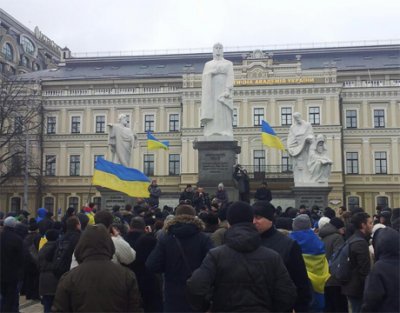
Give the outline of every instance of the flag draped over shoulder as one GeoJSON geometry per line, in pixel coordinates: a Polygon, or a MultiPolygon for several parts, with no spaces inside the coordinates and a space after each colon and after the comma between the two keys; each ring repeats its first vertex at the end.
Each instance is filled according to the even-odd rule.
{"type": "Polygon", "coordinates": [[[153,136],[149,131],[147,134],[147,149],[150,150],[154,150],[161,149],[168,150],[169,148],[169,142],[167,141],[160,141],[153,136]]]}
{"type": "Polygon", "coordinates": [[[298,242],[302,250],[302,254],[306,267],[307,273],[312,285],[314,294],[314,305],[318,307],[323,308],[325,304],[324,295],[324,289],[326,281],[329,279],[330,275],[328,262],[326,258],[324,244],[310,228],[309,230],[299,231],[295,231],[290,234],[290,237],[298,242]]]}
{"type": "Polygon", "coordinates": [[[105,160],[102,158],[97,159],[97,160],[92,180],[93,185],[101,186],[112,190],[119,191],[133,197],[148,198],[149,196],[148,188],[150,181],[148,177],[138,170],[133,168],[128,168],[122,165],[113,163],[105,160]]]}
{"type": "Polygon", "coordinates": [[[284,146],[282,142],[275,132],[266,121],[262,120],[262,130],[261,128],[262,134],[261,132],[262,138],[262,143],[267,146],[275,148],[282,150],[285,150],[284,146]]]}

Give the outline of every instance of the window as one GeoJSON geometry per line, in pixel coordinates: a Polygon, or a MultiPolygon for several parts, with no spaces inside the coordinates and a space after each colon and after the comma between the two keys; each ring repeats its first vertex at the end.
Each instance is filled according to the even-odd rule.
{"type": "Polygon", "coordinates": [[[11,200],[11,212],[19,212],[21,209],[21,198],[19,197],[12,197],[11,200]]]}
{"type": "Polygon", "coordinates": [[[152,154],[145,154],[144,157],[144,174],[148,176],[153,176],[154,174],[154,155],[152,154]]]}
{"type": "Polygon", "coordinates": [[[347,152],[346,155],[346,162],[347,174],[357,174],[359,173],[358,168],[358,152],[347,152]]]}
{"type": "Polygon", "coordinates": [[[180,173],[180,155],[178,154],[170,154],[169,157],[169,175],[179,175],[180,173]]]}
{"type": "Polygon", "coordinates": [[[380,208],[384,209],[389,207],[389,203],[388,198],[387,196],[378,196],[376,199],[377,202],[377,206],[382,207],[380,208]]]}
{"type": "Polygon", "coordinates": [[[253,123],[254,126],[260,126],[262,125],[262,121],[264,118],[264,109],[262,108],[254,108],[253,123]]]}
{"type": "Polygon", "coordinates": [[[80,156],[78,155],[71,155],[70,158],[70,176],[79,176],[80,174],[80,156]]]}
{"type": "Polygon", "coordinates": [[[292,167],[291,160],[287,152],[283,152],[281,159],[282,171],[283,172],[292,172],[292,167]]]}
{"type": "Polygon", "coordinates": [[[350,210],[355,209],[360,207],[360,202],[359,200],[360,198],[356,196],[351,196],[349,197],[348,198],[348,203],[347,208],[350,210]]]}
{"type": "Polygon", "coordinates": [[[13,58],[14,54],[12,46],[8,43],[5,43],[2,49],[2,53],[4,54],[5,59],[9,61],[13,61],[13,58]]]}
{"type": "Polygon", "coordinates": [[[387,174],[387,163],[386,152],[375,152],[375,173],[378,174],[387,174]]]}
{"type": "Polygon", "coordinates": [[[50,212],[54,212],[54,198],[52,197],[45,197],[44,200],[44,208],[50,212]]]}
{"type": "Polygon", "coordinates": [[[23,164],[23,160],[21,154],[17,153],[11,156],[11,171],[13,175],[17,176],[22,175],[24,167],[23,164]]]}
{"type": "Polygon", "coordinates": [[[72,116],[71,119],[71,133],[80,133],[80,116],[72,116]]]}
{"type": "Polygon", "coordinates": [[[98,159],[99,158],[104,158],[104,155],[94,155],[94,165],[95,167],[98,159]]]}
{"type": "Polygon", "coordinates": [[[94,202],[96,209],[97,207],[97,211],[101,210],[101,202],[102,204],[101,199],[101,197],[94,197],[93,200],[93,204],[94,202]]]}
{"type": "Polygon", "coordinates": [[[56,132],[56,117],[54,116],[48,116],[47,119],[47,134],[55,134],[56,132]]]}
{"type": "Polygon", "coordinates": [[[237,108],[234,108],[233,110],[233,114],[232,125],[233,127],[237,127],[238,125],[238,112],[237,108]]]}
{"type": "Polygon", "coordinates": [[[103,115],[99,116],[96,116],[96,133],[104,133],[105,131],[105,116],[103,115]]]}
{"type": "Polygon", "coordinates": [[[149,131],[154,131],[154,115],[145,115],[145,127],[144,131],[146,132],[149,131]]]}
{"type": "Polygon", "coordinates": [[[347,110],[346,113],[346,128],[357,128],[357,111],[355,110],[347,110]]]}
{"type": "Polygon", "coordinates": [[[265,151],[263,150],[254,150],[253,159],[254,171],[255,173],[260,172],[265,172],[265,151]]]}
{"type": "Polygon", "coordinates": [[[45,172],[46,176],[55,176],[56,174],[56,156],[54,155],[46,155],[45,172]]]}
{"type": "Polygon", "coordinates": [[[25,56],[23,56],[21,60],[21,64],[26,67],[29,67],[29,61],[27,57],[25,56]]]}
{"type": "Polygon", "coordinates": [[[76,210],[78,210],[79,204],[79,198],[77,197],[69,197],[68,203],[68,207],[71,207],[75,209],[76,210]]]}
{"type": "Polygon", "coordinates": [[[309,122],[313,125],[320,125],[320,108],[318,107],[310,107],[309,110],[309,122]]]}
{"type": "Polygon", "coordinates": [[[28,38],[24,37],[22,37],[21,40],[21,44],[23,48],[24,51],[30,54],[33,54],[35,50],[33,43],[28,38]]]}
{"type": "Polygon", "coordinates": [[[33,70],[35,71],[39,71],[40,70],[40,66],[36,63],[33,63],[33,70]]]}
{"type": "Polygon", "coordinates": [[[378,109],[374,110],[374,128],[384,128],[385,126],[385,121],[384,110],[382,109],[378,109]]]}
{"type": "Polygon", "coordinates": [[[179,123],[179,114],[170,114],[169,117],[169,131],[179,131],[180,128],[179,123]]]}
{"type": "Polygon", "coordinates": [[[21,116],[17,116],[14,121],[15,125],[14,123],[15,133],[18,134],[22,134],[23,130],[23,124],[24,126],[23,118],[21,116]]]}
{"type": "Polygon", "coordinates": [[[292,108],[290,107],[282,107],[281,110],[281,125],[283,126],[287,126],[292,125],[292,108]]]}

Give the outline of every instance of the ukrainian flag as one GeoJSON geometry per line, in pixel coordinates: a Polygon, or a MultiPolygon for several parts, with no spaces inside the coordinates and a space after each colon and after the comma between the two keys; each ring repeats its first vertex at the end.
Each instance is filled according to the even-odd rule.
{"type": "Polygon", "coordinates": [[[262,130],[261,128],[262,134],[261,132],[262,138],[262,143],[267,146],[279,149],[281,150],[285,150],[284,146],[282,142],[276,134],[275,132],[266,121],[262,120],[262,130]]]}
{"type": "Polygon", "coordinates": [[[137,169],[130,168],[104,160],[103,158],[98,158],[96,164],[92,180],[92,184],[95,185],[100,186],[124,193],[132,197],[149,198],[149,192],[148,190],[150,179],[137,169]]]}
{"type": "Polygon", "coordinates": [[[169,148],[169,142],[167,141],[160,141],[153,136],[149,131],[147,134],[147,149],[150,150],[154,150],[161,149],[168,150],[169,148]]]}

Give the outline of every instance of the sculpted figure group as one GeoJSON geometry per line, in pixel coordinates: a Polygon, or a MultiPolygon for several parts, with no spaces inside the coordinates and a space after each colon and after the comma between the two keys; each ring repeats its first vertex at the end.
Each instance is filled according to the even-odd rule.
{"type": "Polygon", "coordinates": [[[328,181],[331,171],[332,162],[327,156],[325,144],[325,137],[321,134],[315,137],[312,127],[310,123],[301,119],[301,115],[298,111],[293,114],[294,123],[290,128],[287,140],[287,146],[288,152],[292,159],[293,163],[293,170],[295,186],[301,186],[314,185],[327,186],[328,181]]]}

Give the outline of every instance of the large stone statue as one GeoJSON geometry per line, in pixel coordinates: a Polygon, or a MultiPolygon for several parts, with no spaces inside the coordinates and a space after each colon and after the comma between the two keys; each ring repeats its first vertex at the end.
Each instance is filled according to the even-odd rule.
{"type": "Polygon", "coordinates": [[[232,126],[233,110],[233,98],[232,100],[234,79],[233,67],[233,63],[223,58],[223,48],[222,44],[218,43],[213,46],[213,59],[205,64],[202,76],[202,91],[201,114],[201,122],[204,126],[204,137],[217,136],[222,136],[227,138],[225,139],[233,140],[233,130],[232,126]]]}
{"type": "Polygon", "coordinates": [[[309,156],[308,165],[310,176],[311,181],[317,183],[321,185],[323,184],[327,185],[331,170],[332,161],[328,157],[326,152],[327,150],[325,146],[325,137],[320,134],[316,138],[315,143],[311,149],[309,156]]]}
{"type": "Polygon", "coordinates": [[[293,165],[293,170],[295,186],[303,185],[310,182],[310,173],[307,167],[308,165],[309,151],[314,139],[314,135],[312,127],[310,123],[305,121],[301,119],[301,115],[298,111],[293,114],[294,123],[290,128],[287,140],[287,146],[288,152],[292,159],[293,165]]]}
{"type": "Polygon", "coordinates": [[[109,141],[108,143],[111,149],[111,161],[114,163],[118,163],[126,167],[130,167],[131,154],[132,150],[136,145],[136,134],[130,129],[132,128],[127,127],[128,123],[128,117],[124,114],[120,114],[118,118],[118,123],[114,124],[108,124],[109,128],[109,141]]]}

